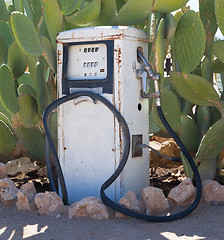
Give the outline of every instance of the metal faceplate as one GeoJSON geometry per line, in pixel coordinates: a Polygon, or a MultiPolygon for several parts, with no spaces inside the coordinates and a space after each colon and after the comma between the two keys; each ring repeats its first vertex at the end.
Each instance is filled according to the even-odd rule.
{"type": "MultiPolygon", "coordinates": [[[[121,28],[119,31],[119,27],[111,29],[107,28],[91,28],[75,30],[59,34],[58,39],[58,96],[60,97],[71,92],[86,89],[100,94],[112,103],[123,116],[127,123],[130,131],[132,142],[141,139],[142,143],[148,143],[148,128],[148,99],[141,99],[141,81],[136,78],[136,69],[143,69],[143,65],[137,61],[137,48],[140,47],[147,58],[148,50],[147,36],[137,29],[121,28]]],[[[122,155],[123,141],[123,135],[120,127],[112,112],[100,102],[95,103],[89,98],[81,98],[64,103],[58,109],[58,153],[68,192],[69,203],[78,201],[85,197],[90,196],[100,197],[100,187],[114,172],[118,166],[122,155]]],[[[113,200],[118,202],[121,197],[129,190],[134,192],[139,196],[143,188],[149,185],[149,151],[145,149],[136,154],[130,154],[126,165],[123,171],[117,180],[106,190],[106,194],[113,200]]]]}
{"type": "Polygon", "coordinates": [[[63,59],[63,69],[62,94],[69,94],[76,91],[81,90],[88,90],[96,89],[93,91],[100,93],[113,93],[113,41],[99,41],[95,42],[69,43],[63,45],[63,50],[64,54],[63,59]]]}

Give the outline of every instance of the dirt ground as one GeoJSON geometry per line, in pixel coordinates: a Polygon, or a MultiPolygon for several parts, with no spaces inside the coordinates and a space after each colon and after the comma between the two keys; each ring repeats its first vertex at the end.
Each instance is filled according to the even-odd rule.
{"type": "MultiPolygon", "coordinates": [[[[224,206],[209,205],[202,200],[197,209],[192,213],[183,219],[172,222],[164,223],[159,223],[147,222],[131,218],[123,219],[96,220],[89,218],[83,218],[69,219],[67,215],[61,215],[59,218],[40,215],[37,211],[30,212],[18,211],[15,205],[6,206],[0,201],[0,240],[19,240],[23,239],[32,240],[97,240],[171,240],[197,240],[201,239],[212,240],[224,240],[224,206]]],[[[177,166],[170,168],[158,167],[150,169],[150,185],[161,188],[166,196],[171,189],[179,184],[185,177],[183,166],[177,166]]],[[[33,182],[38,193],[49,190],[49,179],[35,170],[31,170],[24,174],[19,174],[11,178],[19,189],[22,184],[28,182],[33,182]]]]}
{"type": "Polygon", "coordinates": [[[95,220],[87,218],[68,219],[68,216],[62,216],[59,218],[39,215],[37,211],[31,212],[18,211],[15,206],[6,206],[0,203],[0,240],[19,240],[23,239],[38,240],[93,240],[133,240],[197,240],[201,239],[212,240],[224,240],[224,206],[214,206],[201,202],[196,210],[188,216],[180,220],[166,223],[158,223],[146,222],[139,220],[129,218],[120,220],[115,219],[103,220],[95,220]]]}

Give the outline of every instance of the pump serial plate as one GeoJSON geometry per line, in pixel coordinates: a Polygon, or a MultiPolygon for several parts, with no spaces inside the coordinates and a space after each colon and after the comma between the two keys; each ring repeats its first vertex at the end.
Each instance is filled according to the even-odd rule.
{"type": "Polygon", "coordinates": [[[97,44],[73,45],[69,46],[68,53],[68,58],[67,79],[70,80],[90,80],[99,79],[103,80],[107,78],[107,45],[102,43],[97,44]]]}

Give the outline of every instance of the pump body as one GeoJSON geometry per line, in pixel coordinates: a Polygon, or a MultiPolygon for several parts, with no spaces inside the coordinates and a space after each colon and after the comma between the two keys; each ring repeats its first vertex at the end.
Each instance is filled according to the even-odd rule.
{"type": "MultiPolygon", "coordinates": [[[[147,59],[148,49],[147,35],[143,32],[134,28],[126,27],[95,27],[77,29],[59,33],[57,37],[57,57],[58,97],[84,90],[95,92],[103,96],[115,106],[126,120],[131,134],[131,151],[126,166],[119,177],[106,191],[107,195],[116,202],[129,190],[134,192],[139,196],[143,187],[149,186],[149,149],[138,148],[136,143],[148,143],[149,126],[148,113],[148,99],[142,98],[141,93],[142,86],[141,82],[137,77],[136,72],[144,69],[143,63],[139,62],[137,58],[137,49],[141,50],[143,54],[147,59]]],[[[58,153],[68,193],[68,202],[72,203],[88,196],[100,196],[100,187],[113,173],[119,164],[122,153],[122,131],[114,115],[101,102],[94,102],[91,98],[81,97],[65,103],[58,107],[58,153]]]]}

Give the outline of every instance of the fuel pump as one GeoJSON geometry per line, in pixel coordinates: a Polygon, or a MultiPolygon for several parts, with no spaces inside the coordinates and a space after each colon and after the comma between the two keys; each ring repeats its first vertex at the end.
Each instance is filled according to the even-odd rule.
{"type": "Polygon", "coordinates": [[[47,107],[43,118],[46,134],[46,154],[48,173],[51,180],[52,189],[56,190],[53,180],[48,150],[51,149],[59,181],[59,193],[63,198],[64,202],[69,204],[88,196],[101,196],[104,203],[114,209],[130,216],[149,221],[171,221],[185,216],[194,210],[198,204],[201,196],[201,186],[200,177],[194,162],[189,153],[168,124],[162,112],[159,91],[159,75],[154,73],[147,62],[148,48],[148,39],[146,33],[134,28],[133,27],[102,27],[82,28],[59,33],[57,37],[57,71],[58,99],[47,107]],[[148,76],[154,80],[156,104],[160,118],[170,134],[179,145],[189,162],[195,174],[198,191],[195,201],[187,210],[175,215],[160,217],[135,213],[121,206],[117,202],[129,189],[140,196],[142,188],[149,186],[149,151],[141,147],[149,141],[148,98],[148,89],[147,80],[148,76]],[[58,117],[58,154],[55,148],[49,132],[48,118],[52,111],[57,108],[58,117]]]}

